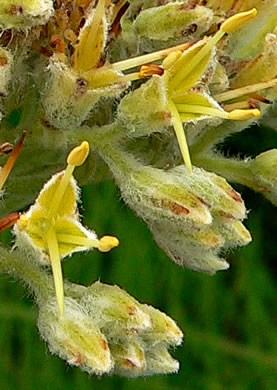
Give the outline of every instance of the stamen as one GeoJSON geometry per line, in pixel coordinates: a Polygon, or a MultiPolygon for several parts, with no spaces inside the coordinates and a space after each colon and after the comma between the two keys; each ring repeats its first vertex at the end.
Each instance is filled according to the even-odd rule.
{"type": "Polygon", "coordinates": [[[171,53],[179,50],[183,51],[187,49],[193,45],[197,41],[192,41],[169,48],[165,49],[155,52],[140,56],[121,61],[112,64],[112,68],[117,71],[122,71],[143,65],[149,63],[154,62],[166,57],[171,53]]]}
{"type": "Polygon", "coordinates": [[[83,237],[67,234],[57,234],[57,236],[58,242],[65,243],[73,244],[78,245],[81,247],[98,248],[99,244],[99,240],[95,239],[95,240],[85,237],[83,237]]]}
{"type": "Polygon", "coordinates": [[[99,251],[103,252],[107,252],[116,247],[119,245],[119,241],[116,237],[112,236],[103,236],[99,241],[99,245],[98,247],[99,251]]]}
{"type": "Polygon", "coordinates": [[[228,119],[229,113],[220,110],[215,108],[202,106],[193,105],[185,104],[176,104],[177,109],[180,114],[185,113],[192,113],[218,117],[225,119],[228,119]]]}
{"type": "Polygon", "coordinates": [[[55,231],[52,229],[50,229],[47,234],[47,244],[51,263],[54,280],[55,290],[56,292],[57,302],[60,314],[62,317],[64,314],[64,297],[63,278],[59,250],[57,238],[55,231]]]}
{"type": "Polygon", "coordinates": [[[222,102],[230,100],[237,98],[241,96],[248,95],[261,90],[273,87],[277,85],[277,78],[268,81],[250,85],[236,89],[224,92],[217,95],[213,96],[218,102],[222,102]]]}
{"type": "Polygon", "coordinates": [[[23,145],[24,139],[26,135],[26,131],[24,131],[20,139],[12,153],[6,162],[0,173],[0,190],[2,189],[14,165],[18,157],[20,152],[23,145]]]}
{"type": "Polygon", "coordinates": [[[260,111],[257,109],[241,110],[238,109],[231,111],[228,116],[228,119],[233,120],[245,120],[250,118],[251,117],[260,117],[260,111]]]}
{"type": "Polygon", "coordinates": [[[78,245],[81,247],[95,248],[102,252],[107,252],[116,247],[119,245],[119,241],[116,237],[112,236],[103,236],[100,240],[87,238],[85,237],[76,236],[68,234],[57,234],[58,243],[59,242],[73,244],[78,245]]]}
{"type": "Polygon", "coordinates": [[[218,109],[210,107],[201,106],[184,104],[176,104],[176,107],[182,119],[182,113],[192,113],[205,115],[217,117],[225,119],[236,120],[244,120],[254,116],[255,117],[259,117],[261,112],[257,109],[241,110],[237,109],[233,111],[229,112],[222,111],[218,109]]]}
{"type": "Polygon", "coordinates": [[[168,108],[172,115],[172,124],[174,128],[178,142],[182,156],[186,166],[190,173],[192,173],[192,166],[190,156],[190,154],[184,130],[181,118],[177,109],[173,101],[169,99],[168,108]]]}

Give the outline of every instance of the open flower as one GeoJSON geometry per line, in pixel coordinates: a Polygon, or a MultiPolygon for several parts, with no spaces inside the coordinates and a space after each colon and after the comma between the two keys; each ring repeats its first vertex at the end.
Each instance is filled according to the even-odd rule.
{"type": "Polygon", "coordinates": [[[75,167],[83,164],[87,157],[89,152],[89,144],[85,141],[80,146],[73,149],[70,153],[67,160],[68,164],[66,170],[54,175],[45,185],[39,195],[35,203],[27,213],[22,214],[15,226],[15,233],[18,239],[22,243],[26,242],[32,246],[39,254],[39,259],[42,263],[46,264],[50,262],[52,267],[59,310],[62,315],[64,312],[64,299],[62,269],[60,259],[78,251],[85,251],[95,247],[104,253],[115,247],[119,244],[118,238],[107,236],[98,239],[95,233],[84,228],[79,220],[79,215],[77,209],[77,204],[79,189],[72,175],[75,167]]]}

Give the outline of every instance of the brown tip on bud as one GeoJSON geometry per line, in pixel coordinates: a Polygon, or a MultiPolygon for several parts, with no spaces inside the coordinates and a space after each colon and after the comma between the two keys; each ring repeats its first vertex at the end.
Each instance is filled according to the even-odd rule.
{"type": "Polygon", "coordinates": [[[231,33],[239,28],[244,24],[251,20],[252,19],[257,15],[257,11],[256,8],[254,8],[248,11],[239,13],[229,18],[221,25],[220,30],[226,33],[231,33]]]}
{"type": "Polygon", "coordinates": [[[78,166],[82,165],[85,161],[89,153],[89,144],[87,141],[83,141],[80,146],[74,148],[69,154],[67,159],[67,163],[70,165],[74,166],[78,166]]]}

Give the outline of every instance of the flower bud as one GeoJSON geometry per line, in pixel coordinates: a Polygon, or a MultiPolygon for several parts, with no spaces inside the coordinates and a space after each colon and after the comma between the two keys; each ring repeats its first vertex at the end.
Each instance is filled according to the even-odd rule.
{"type": "Polygon", "coordinates": [[[141,304],[123,290],[116,286],[110,286],[97,282],[87,288],[86,292],[81,298],[80,303],[93,319],[101,331],[106,336],[114,363],[114,372],[120,375],[131,377],[150,375],[161,373],[175,372],[178,368],[178,363],[170,357],[167,348],[172,345],[180,345],[182,341],[183,335],[181,331],[173,320],[165,314],[154,308],[145,304],[141,304]],[[162,355],[160,359],[156,357],[156,345],[162,345],[162,355]],[[152,365],[157,358],[159,362],[157,366],[152,365]]]}
{"type": "Polygon", "coordinates": [[[7,92],[7,90],[8,84],[12,76],[11,69],[13,58],[10,52],[0,47],[0,95],[5,96],[7,92]]]}
{"type": "Polygon", "coordinates": [[[113,366],[110,352],[106,338],[94,324],[84,309],[74,300],[70,298],[65,298],[65,311],[64,316],[60,316],[55,300],[40,303],[41,306],[39,311],[38,326],[42,338],[48,343],[50,351],[65,360],[71,365],[77,366],[91,374],[92,373],[99,375],[110,372],[113,366]]]}
{"type": "Polygon", "coordinates": [[[179,226],[185,227],[189,230],[193,227],[201,227],[199,226],[210,224],[212,220],[208,205],[188,188],[186,182],[186,178],[189,174],[185,167],[183,181],[176,181],[176,177],[169,172],[149,167],[142,167],[132,172],[129,177],[125,176],[119,185],[124,199],[145,221],[164,221],[171,222],[179,226]]]}
{"type": "Polygon", "coordinates": [[[131,137],[139,137],[151,134],[155,131],[161,131],[170,124],[170,115],[167,108],[167,97],[166,86],[163,78],[153,75],[150,80],[141,85],[139,88],[131,92],[122,99],[118,107],[118,117],[122,124],[126,127],[131,137]]]}
{"type": "Polygon", "coordinates": [[[158,340],[160,342],[165,342],[166,344],[173,345],[180,345],[183,339],[183,335],[181,331],[173,320],[168,316],[162,312],[156,309],[151,306],[145,304],[141,306],[145,313],[148,313],[151,318],[151,322],[152,326],[145,331],[145,335],[144,339],[147,341],[150,346],[151,344],[156,345],[158,340]]]}
{"type": "Polygon", "coordinates": [[[142,167],[134,170],[129,177],[125,175],[123,180],[119,182],[123,197],[128,204],[146,221],[158,244],[176,263],[186,266],[195,270],[213,274],[217,271],[225,269],[229,267],[228,263],[218,255],[221,250],[238,245],[246,245],[251,239],[250,235],[240,222],[246,215],[246,210],[240,195],[223,178],[198,168],[193,168],[193,173],[189,174],[185,166],[179,166],[166,171],[149,167],[142,167]]]}
{"type": "Polygon", "coordinates": [[[179,371],[179,362],[172,358],[164,344],[159,344],[149,351],[145,352],[146,365],[147,363],[147,369],[144,375],[163,374],[173,373],[179,371]]]}
{"type": "Polygon", "coordinates": [[[96,318],[99,318],[101,327],[105,327],[105,332],[114,334],[120,332],[124,332],[125,330],[132,329],[137,331],[151,327],[151,321],[150,317],[141,307],[140,303],[126,292],[117,286],[111,286],[97,282],[87,288],[86,293],[82,299],[81,303],[90,313],[97,313],[96,318]],[[111,321],[115,324],[111,327],[111,321]]]}
{"type": "Polygon", "coordinates": [[[0,28],[5,30],[11,28],[27,28],[41,24],[46,23],[49,19],[53,13],[53,0],[6,0],[0,2],[0,28]]]}
{"type": "Polygon", "coordinates": [[[182,2],[178,2],[174,3],[170,3],[156,7],[146,9],[141,11],[135,20],[134,25],[136,31],[139,36],[154,40],[166,41],[170,40],[183,39],[187,37],[199,37],[208,30],[213,20],[213,12],[208,8],[200,6],[190,6],[182,2]]]}
{"type": "Polygon", "coordinates": [[[245,86],[270,80],[277,74],[277,38],[275,34],[267,34],[265,38],[264,44],[263,48],[258,55],[249,62],[237,75],[231,82],[231,88],[239,88],[245,86]]]}
{"type": "Polygon", "coordinates": [[[251,165],[250,166],[253,174],[260,188],[264,195],[268,198],[275,204],[277,204],[277,180],[276,176],[277,168],[277,149],[272,149],[258,155],[255,159],[251,161],[251,165]]]}
{"type": "Polygon", "coordinates": [[[136,377],[145,375],[146,367],[146,363],[143,349],[139,345],[135,343],[131,343],[126,346],[119,344],[111,345],[111,351],[115,364],[114,369],[116,374],[123,376],[130,377],[136,377]]]}
{"type": "Polygon", "coordinates": [[[82,122],[86,119],[93,107],[100,98],[110,98],[118,96],[129,84],[119,81],[120,74],[108,68],[103,67],[98,69],[93,69],[88,72],[75,70],[60,60],[58,55],[53,55],[50,60],[49,68],[50,76],[49,86],[45,94],[43,101],[43,105],[47,120],[54,126],[66,130],[70,128],[80,126],[82,122]]]}

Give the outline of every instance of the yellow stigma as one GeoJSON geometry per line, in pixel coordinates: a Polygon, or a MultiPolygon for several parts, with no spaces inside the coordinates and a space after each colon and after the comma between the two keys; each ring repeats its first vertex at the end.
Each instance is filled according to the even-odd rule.
{"type": "Polygon", "coordinates": [[[119,241],[116,237],[112,236],[104,236],[99,240],[99,243],[98,247],[99,251],[103,252],[107,252],[116,247],[119,245],[119,241]]]}
{"type": "Polygon", "coordinates": [[[257,11],[256,8],[254,8],[248,11],[239,13],[229,18],[221,25],[220,30],[224,32],[225,33],[231,33],[242,26],[242,25],[246,23],[252,19],[257,15],[257,11]]]}
{"type": "Polygon", "coordinates": [[[235,109],[228,114],[228,119],[233,120],[244,120],[248,119],[252,117],[257,117],[257,119],[260,115],[260,110],[256,109],[252,109],[246,110],[235,109]]]}
{"type": "Polygon", "coordinates": [[[75,166],[79,166],[83,164],[87,157],[89,153],[89,145],[87,141],[83,141],[80,146],[74,148],[69,154],[67,159],[67,163],[70,165],[75,166]]]}

